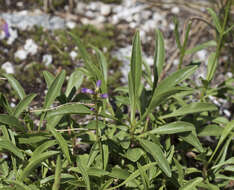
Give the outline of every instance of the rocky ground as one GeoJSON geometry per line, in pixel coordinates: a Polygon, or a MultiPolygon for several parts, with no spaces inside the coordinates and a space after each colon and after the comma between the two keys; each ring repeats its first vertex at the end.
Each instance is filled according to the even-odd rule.
{"type": "MultiPolygon", "coordinates": [[[[4,19],[9,25],[10,29],[10,38],[6,39],[3,33],[0,37],[0,61],[2,72],[15,74],[26,89],[27,92],[35,92],[43,94],[45,90],[45,85],[42,76],[42,70],[48,70],[55,73],[62,69],[66,69],[70,73],[77,67],[82,65],[76,45],[67,34],[66,31],[71,31],[77,34],[84,42],[93,44],[102,50],[108,58],[111,73],[110,86],[118,86],[116,82],[125,84],[127,79],[127,74],[129,70],[129,58],[131,54],[131,43],[134,32],[139,29],[143,46],[143,54],[145,62],[150,65],[153,64],[155,29],[160,29],[163,33],[165,39],[166,57],[166,65],[164,71],[165,75],[176,69],[179,61],[179,52],[175,42],[173,31],[175,26],[173,22],[173,17],[176,16],[180,22],[179,26],[181,34],[188,19],[192,17],[200,17],[209,22],[211,20],[205,8],[210,7],[216,10],[220,10],[220,14],[222,14],[222,5],[215,1],[197,1],[193,0],[187,1],[164,1],[128,0],[117,1],[113,0],[99,1],[81,1],[75,0],[72,7],[62,1],[55,5],[45,8],[42,1],[16,1],[2,0],[0,4],[0,17],[4,19]]],[[[190,33],[189,48],[193,47],[198,44],[215,38],[215,32],[206,24],[196,19],[192,25],[192,29],[190,33]]],[[[233,42],[227,45],[225,50],[222,54],[222,60],[223,66],[219,68],[218,79],[215,84],[221,83],[228,77],[232,77],[233,70],[228,63],[233,63],[233,42]]],[[[186,56],[184,65],[196,59],[201,62],[201,67],[194,77],[196,83],[200,83],[199,77],[205,76],[209,52],[213,50],[211,48],[197,52],[197,53],[191,56],[186,56]]],[[[9,87],[5,87],[5,82],[0,80],[0,85],[4,87],[2,91],[10,93],[9,87]]],[[[232,35],[229,39],[233,40],[232,35]]]]}

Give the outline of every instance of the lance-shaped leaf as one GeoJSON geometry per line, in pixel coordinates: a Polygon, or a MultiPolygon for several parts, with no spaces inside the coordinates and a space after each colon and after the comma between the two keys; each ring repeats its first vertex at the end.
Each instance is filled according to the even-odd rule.
{"type": "Polygon", "coordinates": [[[24,158],[24,157],[21,151],[19,151],[21,150],[17,148],[16,145],[14,145],[11,141],[7,140],[4,140],[0,139],[0,149],[2,149],[12,153],[19,158],[23,160],[24,158]]]}
{"type": "Polygon", "coordinates": [[[26,129],[24,125],[16,118],[13,116],[8,115],[4,114],[0,114],[0,123],[7,125],[10,127],[11,127],[19,131],[24,132],[26,131],[26,129]]]}
{"type": "Polygon", "coordinates": [[[138,138],[140,139],[138,139],[141,145],[145,151],[152,155],[155,160],[156,161],[157,161],[159,168],[169,177],[171,177],[172,174],[171,171],[169,164],[160,146],[159,145],[147,140],[145,140],[138,138]]]}
{"type": "Polygon", "coordinates": [[[51,85],[55,78],[51,73],[47,71],[43,71],[43,75],[47,85],[48,90],[50,86],[51,85]]]}
{"type": "Polygon", "coordinates": [[[20,84],[12,75],[8,74],[3,74],[3,76],[7,78],[10,84],[20,98],[22,100],[25,96],[26,95],[24,91],[24,90],[20,84]]]}
{"type": "Polygon", "coordinates": [[[165,52],[164,41],[162,33],[161,34],[160,30],[156,30],[155,41],[155,46],[154,63],[154,78],[153,89],[155,89],[158,81],[159,76],[160,77],[163,67],[165,59],[165,52]]]}
{"type": "Polygon", "coordinates": [[[186,104],[188,105],[184,106],[181,108],[177,110],[176,110],[170,114],[165,115],[161,117],[163,119],[173,117],[184,115],[195,113],[198,113],[208,111],[213,111],[217,110],[217,108],[214,104],[199,102],[193,102],[195,103],[186,104]]]}
{"type": "Polygon", "coordinates": [[[65,72],[64,70],[59,73],[59,74],[54,80],[50,86],[49,90],[48,88],[48,93],[46,94],[45,101],[43,108],[45,109],[49,108],[56,98],[57,97],[59,96],[63,83],[65,79],[65,72]]]}
{"type": "Polygon", "coordinates": [[[65,96],[66,94],[67,98],[74,87],[76,91],[80,86],[82,84],[83,80],[84,77],[82,72],[78,70],[76,71],[74,71],[71,75],[68,82],[65,94],[65,96]]]}

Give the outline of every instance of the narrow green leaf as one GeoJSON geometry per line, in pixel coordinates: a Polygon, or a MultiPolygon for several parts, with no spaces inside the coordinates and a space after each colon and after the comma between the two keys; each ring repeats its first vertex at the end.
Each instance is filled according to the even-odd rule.
{"type": "Polygon", "coordinates": [[[90,150],[88,162],[87,167],[89,168],[92,164],[97,156],[99,152],[99,148],[97,147],[99,147],[97,143],[94,143],[92,146],[91,150],[90,150]]]}
{"type": "Polygon", "coordinates": [[[50,131],[57,141],[62,151],[67,159],[69,163],[71,163],[71,159],[70,157],[69,150],[67,142],[60,133],[55,130],[56,129],[50,128],[49,129],[50,131]]]}
{"type": "Polygon", "coordinates": [[[153,88],[154,90],[157,84],[159,76],[160,77],[163,67],[165,60],[165,52],[164,41],[163,36],[160,30],[156,30],[157,37],[155,41],[155,47],[154,64],[154,81],[153,88]]]}
{"type": "MultiPolygon", "coordinates": [[[[125,181],[118,185],[107,189],[108,190],[112,190],[117,189],[122,186],[136,178],[140,175],[140,173],[139,169],[138,169],[134,171],[125,181]]],[[[157,164],[157,162],[153,162],[151,163],[150,163],[146,165],[142,166],[142,170],[145,171],[146,171],[146,170],[151,168],[157,164]]],[[[119,176],[115,177],[118,178],[118,177],[119,176]]],[[[120,177],[119,179],[121,179],[120,177]]]]}
{"type": "Polygon", "coordinates": [[[144,153],[144,151],[142,149],[138,148],[131,148],[127,150],[126,157],[133,162],[135,162],[139,160],[140,158],[144,153]]]}
{"type": "Polygon", "coordinates": [[[195,103],[186,104],[188,105],[184,106],[181,108],[169,114],[162,116],[161,119],[163,119],[173,117],[185,115],[195,113],[199,113],[209,111],[216,111],[217,109],[217,108],[214,104],[199,102],[193,102],[195,103]]]}
{"type": "MultiPolygon", "coordinates": [[[[86,184],[87,188],[87,190],[91,190],[90,181],[88,174],[84,167],[80,164],[77,165],[77,166],[81,172],[81,174],[86,184]]],[[[78,160],[79,162],[79,158],[78,156],[78,160]]]]}
{"type": "Polygon", "coordinates": [[[146,152],[150,153],[157,162],[160,169],[169,177],[171,177],[171,170],[168,162],[160,146],[159,145],[147,140],[145,140],[138,138],[140,139],[138,139],[141,145],[145,150],[146,152]]]}
{"type": "Polygon", "coordinates": [[[198,177],[194,179],[189,181],[183,186],[178,190],[190,190],[194,188],[200,183],[204,180],[200,177],[198,177]]]}
{"type": "Polygon", "coordinates": [[[25,96],[17,105],[15,108],[13,115],[17,118],[18,118],[21,113],[26,109],[27,109],[27,108],[32,101],[36,96],[36,94],[32,94],[25,96]]]}
{"type": "Polygon", "coordinates": [[[219,18],[218,17],[214,11],[210,8],[207,8],[207,10],[212,17],[213,21],[218,32],[221,33],[222,30],[219,18]]]}
{"type": "Polygon", "coordinates": [[[149,178],[146,173],[142,168],[141,164],[138,162],[137,161],[137,166],[139,170],[142,180],[144,187],[145,190],[148,190],[150,185],[150,181],[149,178]]]}
{"type": "Polygon", "coordinates": [[[207,75],[206,77],[207,81],[211,81],[213,77],[216,70],[217,65],[218,63],[216,59],[216,55],[214,52],[210,54],[208,58],[208,62],[207,75]]]}
{"type": "MultiPolygon", "coordinates": [[[[4,180],[11,185],[15,184],[14,185],[18,188],[16,189],[25,190],[34,190],[32,189],[21,182],[20,181],[12,180],[4,180]]],[[[10,189],[12,189],[12,187],[7,187],[10,189]]]]}
{"type": "Polygon", "coordinates": [[[12,75],[8,74],[3,74],[3,76],[7,78],[10,84],[20,98],[21,100],[25,97],[25,93],[24,90],[20,84],[12,75]]]}
{"type": "Polygon", "coordinates": [[[59,190],[60,188],[61,173],[62,168],[61,157],[59,154],[57,157],[56,163],[55,178],[52,188],[52,190],[59,190]]]}
{"type": "Polygon", "coordinates": [[[26,129],[22,123],[16,118],[13,116],[8,115],[4,114],[0,114],[0,123],[7,125],[10,127],[11,127],[19,131],[24,132],[26,131],[26,129]]]}
{"type": "Polygon", "coordinates": [[[55,78],[54,75],[47,71],[43,71],[43,75],[45,79],[47,86],[48,90],[49,88],[53,82],[55,78]]]}
{"type": "Polygon", "coordinates": [[[203,49],[210,47],[215,47],[217,45],[216,41],[212,40],[211,41],[205,42],[194,47],[195,48],[188,49],[185,51],[185,55],[187,55],[195,53],[203,49]]]}
{"type": "Polygon", "coordinates": [[[47,141],[42,144],[35,149],[31,157],[31,159],[35,158],[36,157],[42,153],[46,150],[48,150],[48,148],[57,144],[56,140],[51,140],[47,141]]]}
{"type": "Polygon", "coordinates": [[[108,164],[109,158],[109,149],[108,145],[104,144],[102,145],[103,147],[103,165],[104,163],[103,169],[106,170],[108,164]]]}
{"type": "Polygon", "coordinates": [[[77,70],[73,72],[70,77],[68,82],[66,90],[65,95],[68,97],[73,88],[75,88],[77,90],[79,88],[83,81],[84,76],[82,72],[78,70],[77,70]]]}
{"type": "Polygon", "coordinates": [[[198,129],[199,133],[198,131],[198,136],[221,136],[221,135],[223,131],[223,127],[221,127],[218,125],[210,124],[212,125],[203,126],[198,129]]]}
{"type": "Polygon", "coordinates": [[[169,123],[165,125],[159,127],[145,133],[139,136],[142,136],[149,133],[150,134],[172,134],[186,132],[190,131],[194,131],[195,129],[194,125],[190,123],[181,121],[177,121],[175,122],[169,123]]]}
{"type": "Polygon", "coordinates": [[[216,165],[211,168],[212,170],[218,168],[219,168],[225,165],[229,165],[234,164],[234,157],[230,158],[228,160],[224,161],[223,162],[216,165]]]}
{"type": "Polygon", "coordinates": [[[17,148],[16,145],[14,145],[11,141],[7,140],[0,139],[0,149],[3,149],[12,153],[16,156],[22,160],[24,160],[24,157],[21,151],[19,151],[21,150],[17,148]]]}
{"type": "Polygon", "coordinates": [[[202,146],[198,138],[197,139],[197,135],[195,131],[191,131],[193,132],[188,132],[180,134],[179,135],[182,139],[196,148],[199,152],[203,152],[204,151],[202,146]]]}
{"type": "Polygon", "coordinates": [[[61,88],[65,79],[65,72],[64,70],[59,73],[59,74],[54,80],[50,86],[49,90],[48,88],[48,93],[46,94],[45,101],[43,108],[45,109],[49,108],[56,98],[58,96],[59,96],[61,88]]]}
{"type": "Polygon", "coordinates": [[[156,90],[156,94],[158,94],[167,91],[172,87],[180,83],[189,77],[195,72],[198,67],[196,66],[188,66],[173,73],[162,81],[159,84],[156,90]]]}
{"type": "Polygon", "coordinates": [[[93,113],[90,109],[83,105],[79,103],[67,103],[69,104],[64,104],[51,111],[50,110],[47,114],[47,118],[53,117],[58,115],[71,114],[89,114],[93,113]]]}
{"type": "Polygon", "coordinates": [[[32,159],[30,159],[28,164],[23,170],[20,174],[19,179],[19,181],[24,181],[25,178],[29,176],[29,175],[35,168],[39,166],[39,164],[50,157],[55,155],[59,153],[58,151],[49,151],[38,155],[38,156],[32,159]]]}

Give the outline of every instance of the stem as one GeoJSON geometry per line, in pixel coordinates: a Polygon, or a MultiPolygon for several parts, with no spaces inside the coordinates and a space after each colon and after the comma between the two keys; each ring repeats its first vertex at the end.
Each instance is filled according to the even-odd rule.
{"type": "Polygon", "coordinates": [[[96,125],[96,142],[98,143],[99,147],[102,160],[102,170],[104,167],[104,158],[102,146],[101,141],[99,130],[98,123],[98,111],[99,107],[98,105],[97,98],[95,95],[95,105],[96,103],[95,111],[96,125]]]}

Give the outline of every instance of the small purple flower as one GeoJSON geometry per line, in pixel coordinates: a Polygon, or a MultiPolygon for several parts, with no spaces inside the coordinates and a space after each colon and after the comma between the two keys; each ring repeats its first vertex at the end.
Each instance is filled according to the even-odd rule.
{"type": "Polygon", "coordinates": [[[97,88],[100,88],[101,84],[101,80],[98,80],[96,84],[97,88]]]}
{"type": "Polygon", "coordinates": [[[82,88],[81,91],[83,93],[94,94],[94,91],[90,89],[86,88],[82,88]]]}
{"type": "Polygon", "coordinates": [[[3,31],[4,31],[7,38],[11,37],[10,36],[8,24],[5,22],[3,25],[3,31]]]}
{"type": "Polygon", "coordinates": [[[103,98],[108,98],[108,94],[101,94],[100,97],[103,98]]]}
{"type": "Polygon", "coordinates": [[[91,107],[90,109],[91,111],[95,111],[95,108],[91,107]]]}

